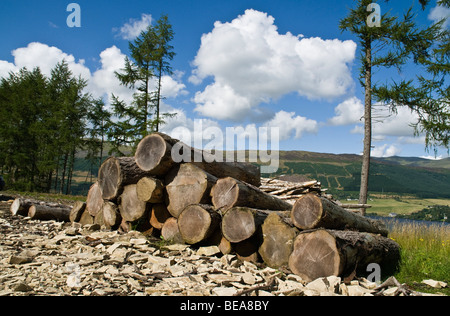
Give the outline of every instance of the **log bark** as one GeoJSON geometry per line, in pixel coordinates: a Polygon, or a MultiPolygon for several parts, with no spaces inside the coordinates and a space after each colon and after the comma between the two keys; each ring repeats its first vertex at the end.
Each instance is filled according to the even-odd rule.
{"type": "Polygon", "coordinates": [[[178,218],[178,225],[180,233],[184,241],[188,244],[196,244],[209,238],[220,224],[221,218],[220,214],[210,205],[198,205],[189,205],[183,210],[178,218]]]}
{"type": "Polygon", "coordinates": [[[150,222],[151,226],[159,230],[161,230],[163,226],[167,219],[171,218],[171,214],[168,212],[167,207],[165,204],[155,204],[151,206],[153,207],[152,208],[150,216],[150,222]]]}
{"type": "Polygon", "coordinates": [[[212,186],[217,182],[217,178],[192,164],[186,163],[172,169],[165,179],[167,196],[167,208],[171,215],[177,218],[186,206],[193,204],[211,204],[211,199],[210,195],[212,186]]]}
{"type": "Polygon", "coordinates": [[[233,177],[256,186],[261,185],[261,176],[260,167],[246,162],[226,162],[216,161],[215,157],[206,151],[194,148],[187,145],[162,133],[154,133],[144,138],[138,145],[135,156],[137,165],[143,170],[157,176],[165,175],[173,166],[179,163],[191,163],[211,174],[218,178],[229,176],[233,177]],[[177,157],[175,162],[172,155],[172,149],[175,145],[174,152],[177,157]]]}
{"type": "Polygon", "coordinates": [[[102,207],[103,218],[105,226],[108,228],[112,229],[116,229],[119,227],[122,220],[118,206],[114,203],[110,201],[105,201],[102,207]]]}
{"type": "Polygon", "coordinates": [[[238,180],[230,177],[226,177],[218,180],[211,192],[212,198],[212,202],[215,208],[225,212],[233,207],[240,206],[244,206],[259,209],[283,211],[287,210],[291,210],[292,206],[290,203],[279,199],[262,191],[256,187],[238,180]]]}
{"type": "Polygon", "coordinates": [[[35,220],[41,220],[45,221],[52,220],[63,222],[70,222],[70,216],[71,208],[69,207],[64,208],[58,207],[52,207],[45,205],[32,205],[29,209],[28,213],[28,217],[29,217],[35,220]]]}
{"type": "Polygon", "coordinates": [[[87,196],[86,203],[86,208],[91,215],[95,217],[101,210],[103,203],[102,190],[99,184],[99,182],[95,182],[90,188],[90,189],[87,196]]]}
{"type": "Polygon", "coordinates": [[[342,230],[353,230],[378,234],[385,236],[387,236],[388,232],[387,228],[382,222],[375,220],[347,211],[338,205],[322,197],[319,197],[314,194],[308,194],[298,199],[292,208],[291,217],[292,221],[296,227],[305,230],[318,228],[322,228],[342,230]]]}
{"type": "Polygon", "coordinates": [[[99,170],[98,181],[102,194],[103,199],[108,200],[115,200],[121,193],[121,192],[126,185],[135,184],[142,178],[150,175],[150,174],[140,169],[137,165],[134,157],[122,157],[118,158],[114,157],[109,157],[102,165],[99,170]]]}
{"type": "Polygon", "coordinates": [[[86,208],[86,204],[85,202],[77,201],[74,205],[70,213],[69,219],[70,217],[70,222],[74,223],[75,222],[79,222],[86,208]]]}
{"type": "Polygon", "coordinates": [[[271,212],[265,220],[262,226],[263,242],[259,249],[259,253],[264,261],[269,267],[276,268],[287,266],[289,261],[289,257],[293,250],[293,245],[295,237],[299,234],[299,230],[292,225],[289,216],[289,212],[271,212]]]}
{"type": "Polygon", "coordinates": [[[245,207],[234,207],[227,211],[222,220],[222,232],[224,237],[228,240],[233,243],[238,243],[247,239],[253,236],[261,226],[264,221],[269,213],[264,211],[249,208],[245,207]]]}
{"type": "Polygon", "coordinates": [[[149,204],[138,199],[137,194],[136,188],[136,184],[135,184],[125,186],[124,190],[119,199],[120,205],[119,203],[119,208],[121,216],[125,221],[129,222],[133,222],[145,216],[150,209],[149,204]]]}
{"type": "Polygon", "coordinates": [[[333,275],[344,277],[360,272],[367,274],[366,269],[368,264],[373,263],[379,264],[383,274],[388,275],[394,273],[398,265],[400,258],[400,248],[398,244],[391,239],[374,234],[350,231],[342,231],[318,229],[318,230],[300,233],[296,238],[294,242],[294,248],[289,260],[289,268],[304,280],[309,282],[320,277],[325,277],[333,275]]]}
{"type": "Polygon", "coordinates": [[[142,201],[147,202],[155,204],[164,202],[164,186],[161,180],[155,178],[149,177],[144,177],[137,182],[137,189],[136,187],[138,198],[142,201]]]}
{"type": "Polygon", "coordinates": [[[29,208],[33,205],[42,205],[57,208],[55,207],[64,208],[69,208],[69,206],[67,205],[52,202],[48,202],[31,199],[17,198],[13,201],[13,202],[10,207],[10,211],[12,215],[28,216],[29,208]]]}
{"type": "Polygon", "coordinates": [[[172,242],[178,244],[183,244],[185,243],[180,233],[178,226],[178,221],[175,217],[170,217],[164,224],[161,231],[161,235],[165,241],[172,242]]]}

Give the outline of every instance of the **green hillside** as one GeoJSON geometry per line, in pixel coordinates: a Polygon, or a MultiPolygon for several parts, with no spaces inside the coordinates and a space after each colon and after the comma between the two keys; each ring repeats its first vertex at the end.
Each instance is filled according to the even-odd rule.
{"type": "MultiPolygon", "coordinates": [[[[450,158],[436,161],[418,158],[392,157],[390,158],[373,158],[371,165],[371,174],[369,182],[369,192],[374,193],[409,195],[425,198],[450,198],[450,158]]],[[[271,176],[283,174],[297,174],[319,180],[324,188],[328,188],[330,192],[340,197],[351,196],[359,191],[360,181],[361,157],[357,155],[339,155],[296,151],[290,152],[280,152],[280,167],[277,173],[271,176]]]]}

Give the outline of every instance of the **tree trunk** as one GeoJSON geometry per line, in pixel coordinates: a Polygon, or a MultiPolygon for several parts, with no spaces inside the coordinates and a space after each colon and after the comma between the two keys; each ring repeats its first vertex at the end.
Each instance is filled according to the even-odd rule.
{"type": "Polygon", "coordinates": [[[218,178],[230,176],[256,186],[260,185],[261,178],[260,167],[249,163],[241,162],[219,162],[215,160],[213,155],[205,151],[193,148],[179,141],[161,133],[153,133],[142,140],[139,144],[135,154],[136,162],[140,168],[154,175],[159,176],[165,175],[176,163],[172,156],[172,148],[176,145],[174,152],[177,156],[177,163],[191,163],[211,174],[218,178]]]}
{"type": "Polygon", "coordinates": [[[196,244],[209,238],[220,224],[221,218],[220,214],[210,205],[189,205],[183,210],[178,218],[178,225],[180,233],[184,241],[188,244],[196,244]]]}
{"type": "Polygon", "coordinates": [[[292,205],[285,201],[281,200],[274,196],[268,194],[253,186],[230,177],[219,179],[211,192],[213,206],[217,209],[220,209],[224,212],[235,206],[245,206],[258,209],[273,210],[282,211],[287,210],[291,210],[292,205]]]}
{"type": "Polygon", "coordinates": [[[101,210],[104,201],[102,195],[102,191],[98,182],[95,182],[90,188],[87,196],[86,203],[86,208],[89,213],[93,216],[95,217],[101,210]]]}
{"type": "MultiPolygon", "coordinates": [[[[365,101],[364,124],[365,124],[364,131],[364,142],[363,157],[361,175],[361,181],[359,203],[362,204],[366,204],[368,197],[368,189],[370,166],[371,147],[372,139],[372,87],[371,83],[372,75],[372,59],[371,40],[367,38],[365,50],[366,58],[366,62],[364,66],[366,71],[365,76],[365,101]]],[[[365,208],[361,209],[361,213],[364,217],[365,213],[365,208]]]]}
{"type": "Polygon", "coordinates": [[[264,261],[269,267],[276,268],[284,267],[288,265],[289,257],[293,250],[293,243],[295,238],[298,234],[299,230],[293,226],[290,220],[289,212],[271,212],[265,220],[262,226],[263,242],[259,249],[259,253],[264,261]]]}
{"type": "Polygon", "coordinates": [[[164,203],[164,186],[161,180],[149,177],[144,177],[137,182],[137,189],[136,187],[138,198],[142,201],[152,203],[164,203]]]}
{"type": "Polygon", "coordinates": [[[325,277],[333,275],[344,277],[359,272],[367,273],[366,270],[368,264],[373,263],[379,264],[383,274],[388,275],[395,272],[400,259],[400,248],[398,244],[390,239],[374,234],[349,231],[319,230],[299,233],[294,242],[294,249],[289,259],[289,266],[292,271],[306,281],[309,282],[320,277],[325,277]]]}
{"type": "Polygon", "coordinates": [[[137,165],[133,157],[120,157],[122,158],[109,157],[102,165],[99,170],[98,182],[102,192],[103,199],[108,200],[115,200],[121,193],[121,192],[126,185],[135,184],[142,178],[149,175],[149,174],[141,170],[137,165]]]}
{"type": "Polygon", "coordinates": [[[185,207],[191,204],[211,204],[211,199],[210,194],[212,186],[217,182],[217,178],[192,164],[183,164],[178,167],[174,168],[167,176],[165,180],[167,196],[167,208],[173,217],[179,218],[178,217],[185,207]]]}
{"type": "Polygon", "coordinates": [[[69,219],[70,217],[70,222],[74,223],[75,222],[79,222],[86,208],[86,203],[80,201],[76,201],[70,213],[69,219]]]}
{"type": "Polygon", "coordinates": [[[322,228],[342,230],[346,230],[346,229],[379,234],[386,236],[388,235],[388,231],[386,227],[381,221],[373,220],[352,212],[347,211],[340,206],[322,197],[319,197],[314,194],[307,194],[296,201],[291,212],[291,218],[294,225],[303,230],[322,228]]]}
{"type": "Polygon", "coordinates": [[[234,207],[227,211],[222,220],[222,232],[224,237],[228,240],[233,243],[237,243],[245,240],[251,237],[260,229],[262,224],[266,218],[268,216],[269,212],[253,209],[245,207],[234,207]]]}
{"type": "Polygon", "coordinates": [[[151,215],[150,216],[150,225],[156,229],[161,230],[164,224],[171,216],[172,215],[168,212],[167,207],[165,204],[161,203],[162,204],[156,204],[152,205],[151,215]]]}
{"type": "Polygon", "coordinates": [[[148,204],[138,199],[137,194],[136,187],[136,183],[131,185],[127,185],[124,189],[122,194],[119,199],[120,203],[119,205],[120,213],[123,219],[128,222],[133,222],[145,216],[149,208],[150,204],[148,204]]]}
{"type": "Polygon", "coordinates": [[[167,220],[164,224],[161,231],[161,235],[165,241],[171,242],[179,244],[183,244],[185,243],[180,233],[178,225],[178,221],[176,218],[172,217],[167,220]]]}
{"type": "Polygon", "coordinates": [[[112,202],[108,201],[105,201],[102,207],[103,218],[105,226],[108,228],[112,229],[116,229],[119,227],[122,220],[118,206],[112,202]]]}
{"type": "Polygon", "coordinates": [[[35,220],[44,220],[42,221],[53,220],[63,222],[70,222],[70,216],[71,208],[52,207],[44,205],[32,205],[29,209],[28,213],[28,217],[29,217],[35,220]]]}

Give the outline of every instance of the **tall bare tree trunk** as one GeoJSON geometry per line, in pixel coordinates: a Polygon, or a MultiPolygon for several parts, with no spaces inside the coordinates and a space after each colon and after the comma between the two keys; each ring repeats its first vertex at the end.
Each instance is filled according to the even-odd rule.
{"type": "MultiPolygon", "coordinates": [[[[361,174],[361,181],[359,201],[360,204],[366,204],[368,197],[368,187],[370,167],[371,142],[372,140],[372,115],[371,111],[372,101],[372,87],[371,83],[372,71],[372,57],[371,40],[370,38],[366,40],[365,51],[366,56],[365,69],[365,102],[364,123],[365,127],[364,132],[364,143],[363,158],[361,174]]],[[[361,214],[365,216],[365,209],[361,209],[361,214]]]]}

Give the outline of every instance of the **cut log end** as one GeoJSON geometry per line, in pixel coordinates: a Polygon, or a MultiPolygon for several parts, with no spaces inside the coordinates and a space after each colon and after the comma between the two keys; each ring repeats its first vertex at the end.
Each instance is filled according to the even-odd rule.
{"type": "Polygon", "coordinates": [[[121,196],[120,197],[120,206],[119,204],[120,213],[123,219],[128,222],[133,222],[139,219],[144,216],[147,210],[147,203],[139,200],[137,196],[136,185],[129,185],[125,187],[121,196]]]}
{"type": "Polygon", "coordinates": [[[216,184],[213,188],[212,197],[212,202],[214,206],[218,209],[222,209],[227,210],[236,204],[239,193],[239,187],[237,181],[230,177],[226,177],[228,178],[219,179],[216,184]]]}
{"type": "Polygon", "coordinates": [[[143,170],[154,173],[156,175],[161,175],[168,171],[173,164],[173,160],[171,158],[171,145],[166,141],[167,135],[166,138],[163,134],[155,133],[144,138],[138,145],[135,156],[137,165],[143,170]]]}
{"type": "Polygon", "coordinates": [[[220,221],[220,216],[212,207],[199,205],[188,205],[183,211],[180,215],[178,219],[178,225],[180,233],[184,241],[189,244],[195,244],[200,242],[210,237],[217,227],[220,221]]]}
{"type": "Polygon", "coordinates": [[[306,234],[300,234],[295,240],[294,245],[294,249],[289,259],[289,266],[292,271],[293,272],[304,280],[308,282],[312,281],[320,277],[324,277],[333,275],[338,276],[342,273],[342,267],[338,247],[337,249],[335,238],[326,231],[324,230],[319,230],[312,233],[306,234]]]}
{"type": "Polygon", "coordinates": [[[245,240],[251,237],[256,231],[258,227],[258,223],[254,216],[257,216],[256,211],[245,207],[234,207],[227,212],[224,216],[222,222],[222,230],[224,237],[228,240],[233,243],[237,243],[245,240]]]}
{"type": "Polygon", "coordinates": [[[91,187],[88,193],[88,195],[86,201],[86,208],[91,215],[95,216],[100,212],[103,205],[102,189],[101,188],[99,184],[99,182],[95,182],[91,187]]]}
{"type": "Polygon", "coordinates": [[[161,180],[149,177],[143,177],[137,184],[137,195],[140,200],[145,202],[154,203],[163,203],[163,198],[164,186],[161,180]]]}
{"type": "Polygon", "coordinates": [[[297,227],[301,229],[310,229],[315,227],[320,221],[322,217],[323,211],[322,204],[319,197],[313,194],[308,194],[299,198],[294,205],[291,213],[291,217],[293,224],[297,227]]]}
{"type": "Polygon", "coordinates": [[[212,186],[216,183],[217,178],[192,164],[188,163],[180,165],[179,168],[173,168],[172,170],[167,176],[165,180],[167,185],[166,187],[168,203],[167,202],[167,207],[172,216],[178,217],[185,207],[191,204],[211,204],[211,199],[210,194],[212,186]]]}
{"type": "Polygon", "coordinates": [[[99,170],[98,181],[100,186],[102,190],[102,197],[105,199],[114,199],[119,193],[121,178],[121,171],[119,163],[117,159],[113,157],[110,157],[102,164],[99,170]]]}

